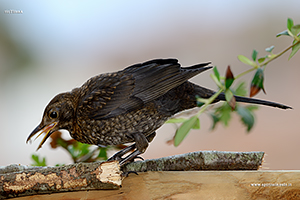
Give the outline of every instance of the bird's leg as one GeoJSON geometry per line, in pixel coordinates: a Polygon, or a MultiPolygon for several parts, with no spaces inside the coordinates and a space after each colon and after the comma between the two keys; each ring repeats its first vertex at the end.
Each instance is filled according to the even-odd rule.
{"type": "Polygon", "coordinates": [[[152,133],[146,137],[146,136],[140,133],[137,133],[133,134],[133,136],[135,140],[136,150],[121,160],[120,163],[121,166],[125,164],[127,162],[132,160],[136,158],[142,158],[137,155],[144,153],[148,146],[148,143],[150,143],[156,135],[156,132],[154,132],[152,133]]]}
{"type": "Polygon", "coordinates": [[[133,137],[135,141],[135,143],[119,151],[109,158],[107,161],[117,160],[121,163],[119,164],[122,165],[129,161],[133,160],[131,159],[139,158],[143,160],[143,158],[138,156],[139,155],[143,153],[144,153],[148,146],[148,143],[150,143],[156,135],[156,132],[154,132],[152,133],[146,137],[146,136],[140,133],[138,133],[132,134],[133,137]],[[135,148],[136,150],[124,158],[122,158],[122,156],[131,151],[134,150],[135,148]]]}
{"type": "MultiPolygon", "coordinates": [[[[156,135],[156,132],[154,132],[152,133],[146,137],[148,142],[148,143],[152,142],[152,141],[156,135]]],[[[134,158],[132,159],[137,159],[138,158],[142,160],[144,160],[141,156],[137,156],[134,158]]]]}
{"type": "Polygon", "coordinates": [[[116,160],[120,161],[122,160],[122,156],[129,152],[130,151],[134,150],[136,148],[136,144],[135,143],[119,151],[109,158],[107,161],[111,161],[116,160]]]}
{"type": "Polygon", "coordinates": [[[124,165],[127,162],[132,160],[138,156],[139,155],[143,153],[144,153],[148,146],[148,141],[145,135],[141,133],[133,133],[132,135],[133,139],[134,137],[136,150],[124,158],[122,158],[119,164],[120,164],[120,166],[124,165]]]}
{"type": "Polygon", "coordinates": [[[148,141],[145,135],[141,133],[136,133],[132,134],[132,135],[135,141],[136,147],[136,149],[142,153],[144,153],[148,146],[148,141]]]}

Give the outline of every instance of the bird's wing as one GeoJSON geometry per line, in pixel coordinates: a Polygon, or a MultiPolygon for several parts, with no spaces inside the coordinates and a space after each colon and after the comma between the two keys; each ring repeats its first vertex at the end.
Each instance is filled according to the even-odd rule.
{"type": "Polygon", "coordinates": [[[82,106],[91,106],[91,111],[89,115],[90,118],[99,120],[112,117],[140,108],[145,104],[154,100],[168,92],[170,90],[178,86],[197,74],[210,68],[211,67],[205,67],[210,63],[204,63],[189,67],[182,68],[176,59],[156,59],[140,64],[138,64],[128,67],[123,70],[112,74],[117,74],[116,77],[108,77],[107,81],[107,75],[100,79],[99,79],[98,84],[91,87],[95,89],[88,89],[92,92],[84,98],[82,106]],[[93,100],[92,105],[89,104],[90,100],[93,100]],[[111,85],[104,87],[106,83],[111,85]],[[124,79],[123,81],[119,81],[120,78],[124,79]],[[105,93],[105,97],[101,95],[105,93]]]}
{"type": "Polygon", "coordinates": [[[78,115],[87,116],[91,119],[97,119],[102,118],[106,116],[116,109],[121,105],[126,103],[131,95],[134,89],[134,84],[135,80],[133,79],[132,75],[128,75],[120,72],[114,72],[116,73],[102,74],[94,77],[90,79],[80,88],[81,92],[80,103],[79,101],[77,112],[78,115]]]}
{"type": "Polygon", "coordinates": [[[151,102],[153,100],[163,95],[172,89],[180,85],[189,79],[205,70],[212,68],[210,67],[204,67],[211,63],[204,63],[196,65],[189,67],[182,68],[176,59],[156,59],[140,64],[134,65],[123,70],[125,73],[132,74],[135,80],[135,88],[132,95],[133,96],[140,99],[145,103],[151,102]]]}

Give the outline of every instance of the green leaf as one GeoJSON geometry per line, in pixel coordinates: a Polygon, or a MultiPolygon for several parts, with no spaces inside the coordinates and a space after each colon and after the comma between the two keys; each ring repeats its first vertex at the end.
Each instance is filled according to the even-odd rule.
{"type": "Polygon", "coordinates": [[[228,124],[231,118],[231,114],[232,110],[228,103],[224,103],[223,105],[216,110],[217,114],[219,114],[220,118],[219,118],[222,123],[226,126],[228,126],[228,124]]]}
{"type": "Polygon", "coordinates": [[[258,59],[258,62],[261,63],[265,61],[266,57],[262,57],[258,59]]]}
{"type": "Polygon", "coordinates": [[[44,156],[42,161],[42,163],[41,161],[42,166],[46,166],[46,158],[44,156]]]}
{"type": "Polygon", "coordinates": [[[172,118],[168,120],[164,123],[184,123],[182,122],[189,120],[185,118],[172,118]]]}
{"type": "Polygon", "coordinates": [[[228,66],[226,71],[225,82],[225,86],[227,90],[230,86],[231,86],[234,81],[234,76],[230,68],[230,66],[228,66]]]}
{"type": "Polygon", "coordinates": [[[264,92],[265,93],[263,82],[264,80],[264,75],[263,70],[262,68],[258,68],[252,80],[250,90],[250,97],[253,97],[255,95],[262,89],[264,92]]]}
{"type": "Polygon", "coordinates": [[[195,96],[195,97],[197,101],[198,102],[196,102],[198,107],[200,107],[204,105],[207,101],[209,99],[202,98],[198,95],[195,96]]]}
{"type": "Polygon", "coordinates": [[[273,53],[269,55],[267,55],[268,60],[269,59],[272,59],[277,56],[277,54],[273,54],[273,53]]]}
{"type": "Polygon", "coordinates": [[[231,90],[227,89],[225,92],[225,97],[227,102],[230,106],[232,109],[232,110],[235,109],[235,105],[236,103],[233,93],[232,94],[231,90]]]}
{"type": "Polygon", "coordinates": [[[250,111],[258,110],[260,108],[258,106],[254,105],[248,105],[250,106],[246,106],[246,110],[247,109],[250,111]]]}
{"type": "Polygon", "coordinates": [[[223,86],[221,82],[220,82],[215,74],[210,74],[210,75],[213,80],[217,85],[219,88],[223,88],[223,86]]]}
{"type": "Polygon", "coordinates": [[[249,132],[252,128],[254,124],[254,117],[252,113],[252,112],[245,108],[241,106],[240,105],[237,109],[237,112],[241,117],[242,122],[247,126],[247,131],[249,132]]]}
{"type": "Polygon", "coordinates": [[[239,83],[239,84],[236,89],[235,88],[234,94],[238,96],[246,96],[247,95],[247,91],[245,82],[243,82],[239,83]]]}
{"type": "Polygon", "coordinates": [[[256,61],[257,56],[258,52],[259,51],[253,50],[252,55],[253,62],[254,61],[256,61]]]}
{"type": "Polygon", "coordinates": [[[184,122],[183,123],[177,130],[175,135],[174,142],[174,146],[177,147],[183,140],[189,132],[198,122],[198,117],[196,116],[194,116],[184,122]]]}
{"type": "Polygon", "coordinates": [[[85,144],[78,142],[74,145],[70,145],[68,148],[69,151],[72,156],[72,158],[75,158],[76,160],[83,156],[88,154],[90,151],[89,147],[91,146],[89,144],[85,144]]]}
{"type": "Polygon", "coordinates": [[[46,159],[44,156],[40,162],[40,160],[39,156],[34,154],[31,156],[31,157],[34,162],[32,165],[33,166],[47,166],[46,163],[46,159]]]}
{"type": "Polygon", "coordinates": [[[74,152],[75,150],[73,145],[69,145],[67,148],[67,149],[73,159],[75,157],[74,152]]]}
{"type": "Polygon", "coordinates": [[[294,23],[292,19],[288,18],[287,21],[287,26],[288,30],[292,31],[291,30],[292,26],[293,28],[294,23]]]}
{"type": "Polygon", "coordinates": [[[219,82],[220,80],[220,75],[218,70],[216,66],[213,68],[213,70],[215,75],[218,80],[219,82]]]}
{"type": "Polygon", "coordinates": [[[193,127],[191,128],[194,129],[200,129],[200,120],[198,117],[193,127]]]}
{"type": "Polygon", "coordinates": [[[278,37],[284,35],[290,36],[290,33],[289,35],[288,30],[285,30],[281,32],[276,35],[276,37],[278,37]]]}
{"type": "Polygon", "coordinates": [[[32,154],[32,156],[31,156],[33,160],[33,161],[38,162],[39,160],[38,159],[38,155],[32,154]]]}
{"type": "Polygon", "coordinates": [[[291,29],[291,33],[295,36],[297,36],[299,34],[300,30],[300,24],[296,25],[294,25],[291,29]]]}
{"type": "MultiPolygon", "coordinates": [[[[289,60],[295,55],[300,48],[300,43],[298,43],[298,44],[292,47],[292,51],[288,59],[289,60]]],[[[294,44],[298,41],[294,40],[293,43],[294,44]]]]}
{"type": "Polygon", "coordinates": [[[211,129],[212,130],[214,130],[216,126],[216,125],[220,120],[219,116],[218,116],[214,114],[210,114],[211,118],[212,116],[213,123],[211,129]]]}
{"type": "Polygon", "coordinates": [[[197,101],[197,107],[200,107],[204,105],[205,103],[197,101]]]}
{"type": "Polygon", "coordinates": [[[225,85],[226,89],[227,89],[231,86],[234,81],[234,79],[232,78],[228,78],[230,79],[225,79],[225,85]]]}
{"type": "Polygon", "coordinates": [[[100,148],[100,149],[99,153],[97,157],[102,158],[104,159],[102,160],[107,160],[108,159],[107,152],[107,148],[100,148]]]}
{"type": "Polygon", "coordinates": [[[255,67],[256,67],[256,63],[252,61],[248,58],[243,55],[238,55],[238,59],[245,64],[255,67]]]}
{"type": "Polygon", "coordinates": [[[84,144],[80,143],[83,144],[79,146],[81,147],[77,148],[78,153],[77,157],[80,157],[85,155],[89,153],[90,151],[89,147],[91,146],[88,144],[84,144]]]}
{"type": "Polygon", "coordinates": [[[268,52],[271,53],[275,46],[272,46],[267,48],[264,50],[268,52]]]}

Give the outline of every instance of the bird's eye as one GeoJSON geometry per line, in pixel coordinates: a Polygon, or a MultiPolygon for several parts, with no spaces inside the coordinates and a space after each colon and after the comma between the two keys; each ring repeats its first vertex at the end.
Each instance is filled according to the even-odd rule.
{"type": "Polygon", "coordinates": [[[58,117],[58,115],[56,111],[51,111],[49,115],[50,118],[54,119],[58,117]]]}

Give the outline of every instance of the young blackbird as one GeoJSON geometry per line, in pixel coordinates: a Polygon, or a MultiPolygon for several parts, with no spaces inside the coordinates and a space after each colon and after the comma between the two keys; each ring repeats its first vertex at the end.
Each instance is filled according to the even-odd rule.
{"type": "MultiPolygon", "coordinates": [[[[199,86],[188,81],[192,77],[202,72],[211,68],[210,63],[203,63],[188,67],[181,67],[176,59],[156,59],[144,63],[131,66],[117,72],[102,74],[91,78],[80,87],[67,92],[56,95],[49,103],[45,109],[41,123],[36,127],[28,137],[27,142],[35,135],[45,133],[45,135],[37,149],[41,148],[44,143],[52,133],[60,129],[64,129],[68,130],[72,138],[83,143],[98,145],[114,145],[135,142],[132,145],[116,153],[108,160],[119,160],[121,166],[144,152],[155,135],[155,131],[169,118],[175,114],[181,111],[192,108],[197,106],[196,95],[202,98],[208,98],[214,94],[214,91],[199,86]],[[132,150],[136,150],[124,158],[122,156],[132,150]]],[[[281,104],[262,100],[236,96],[236,101],[256,104],[260,104],[285,109],[292,108],[281,104]]],[[[213,103],[217,102],[221,100],[225,100],[225,95],[221,93],[213,103]]]]}

